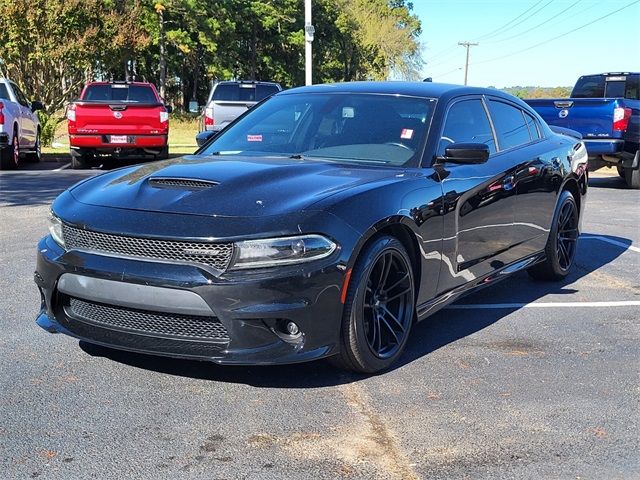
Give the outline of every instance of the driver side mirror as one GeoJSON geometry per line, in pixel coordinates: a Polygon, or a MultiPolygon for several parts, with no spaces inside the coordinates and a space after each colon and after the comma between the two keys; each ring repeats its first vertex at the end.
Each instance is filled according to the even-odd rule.
{"type": "Polygon", "coordinates": [[[173,109],[174,108],[170,105],[166,105],[165,103],[165,109],[167,113],[172,113],[173,109]]]}
{"type": "Polygon", "coordinates": [[[215,137],[220,132],[218,131],[205,131],[198,133],[196,136],[196,140],[198,147],[201,147],[211,139],[215,137]]]}
{"type": "Polygon", "coordinates": [[[444,162],[464,164],[480,164],[484,163],[488,160],[490,153],[488,145],[481,143],[454,143],[445,149],[445,153],[443,157],[439,157],[438,159],[444,162]]]}
{"type": "Polygon", "coordinates": [[[31,104],[31,108],[32,112],[36,112],[38,110],[42,110],[44,109],[44,105],[39,101],[32,101],[31,104]]]}

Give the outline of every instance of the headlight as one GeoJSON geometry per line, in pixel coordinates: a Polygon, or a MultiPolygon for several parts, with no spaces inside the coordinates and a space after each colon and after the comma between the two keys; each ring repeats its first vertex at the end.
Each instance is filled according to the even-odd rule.
{"type": "Polygon", "coordinates": [[[59,245],[63,247],[65,246],[64,241],[62,227],[62,221],[52,213],[49,218],[50,221],[49,230],[52,237],[59,245]]]}
{"type": "Polygon", "coordinates": [[[236,254],[231,269],[241,269],[301,263],[324,258],[332,254],[338,248],[335,243],[320,235],[303,235],[299,236],[244,241],[235,243],[236,254]]]}

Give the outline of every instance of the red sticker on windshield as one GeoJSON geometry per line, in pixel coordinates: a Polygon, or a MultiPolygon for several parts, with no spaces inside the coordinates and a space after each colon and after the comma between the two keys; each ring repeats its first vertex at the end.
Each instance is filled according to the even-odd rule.
{"type": "Polygon", "coordinates": [[[412,129],[402,129],[401,133],[400,138],[405,139],[412,139],[414,130],[412,129]]]}
{"type": "Polygon", "coordinates": [[[263,138],[262,135],[247,135],[247,141],[250,142],[262,142],[263,138]]]}

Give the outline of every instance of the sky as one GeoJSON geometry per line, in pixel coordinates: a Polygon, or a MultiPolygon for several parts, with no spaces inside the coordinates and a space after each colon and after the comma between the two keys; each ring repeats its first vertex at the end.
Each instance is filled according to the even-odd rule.
{"type": "Polygon", "coordinates": [[[468,85],[501,88],[515,86],[540,86],[545,87],[572,86],[580,75],[624,71],[640,72],[640,0],[413,0],[413,11],[422,21],[421,43],[423,60],[427,63],[422,70],[423,77],[432,77],[433,81],[464,84],[465,48],[457,42],[476,42],[480,45],[470,47],[468,85]]]}

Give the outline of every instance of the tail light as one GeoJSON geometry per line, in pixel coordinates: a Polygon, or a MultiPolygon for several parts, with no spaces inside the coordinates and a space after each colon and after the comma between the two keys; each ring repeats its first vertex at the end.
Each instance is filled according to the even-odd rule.
{"type": "Polygon", "coordinates": [[[630,108],[617,107],[614,109],[613,122],[613,131],[626,131],[632,112],[630,108]]]}
{"type": "Polygon", "coordinates": [[[205,110],[205,114],[204,121],[205,126],[214,126],[215,122],[214,123],[213,112],[213,108],[209,107],[208,106],[205,110]]]}
{"type": "Polygon", "coordinates": [[[159,114],[160,118],[160,122],[163,123],[167,122],[169,119],[169,113],[166,111],[161,111],[159,114]]]}
{"type": "Polygon", "coordinates": [[[66,115],[67,119],[71,122],[75,122],[76,120],[76,105],[72,103],[68,105],[66,115]]]}
{"type": "Polygon", "coordinates": [[[4,125],[5,119],[3,109],[4,111],[4,105],[1,101],[0,103],[0,125],[4,125]]]}

